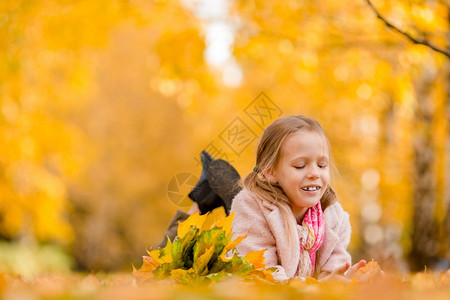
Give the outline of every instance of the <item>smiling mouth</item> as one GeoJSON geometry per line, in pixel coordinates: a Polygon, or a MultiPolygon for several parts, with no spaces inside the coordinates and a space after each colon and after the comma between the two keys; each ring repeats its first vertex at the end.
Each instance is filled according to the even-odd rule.
{"type": "Polygon", "coordinates": [[[302,187],[301,189],[305,191],[316,191],[320,189],[320,186],[311,186],[309,187],[302,187]]]}

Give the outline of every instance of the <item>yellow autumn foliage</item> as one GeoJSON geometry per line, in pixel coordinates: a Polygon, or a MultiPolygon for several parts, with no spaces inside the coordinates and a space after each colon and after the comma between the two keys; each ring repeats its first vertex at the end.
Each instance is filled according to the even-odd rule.
{"type": "MultiPolygon", "coordinates": [[[[25,1],[0,0],[0,236],[2,240],[35,244],[54,243],[61,246],[74,257],[77,267],[87,270],[122,270],[145,249],[158,243],[171,216],[179,208],[183,209],[191,203],[186,196],[192,186],[181,187],[184,201],[174,201],[169,195],[172,180],[182,173],[197,178],[201,171],[198,155],[206,147],[215,157],[229,160],[243,177],[254,168],[256,140],[266,125],[281,115],[304,114],[317,118],[327,133],[339,174],[334,182],[341,204],[350,214],[353,234],[350,250],[357,257],[374,257],[381,262],[391,262],[392,268],[406,270],[404,258],[411,248],[413,217],[415,145],[419,134],[430,134],[431,176],[425,176],[434,202],[431,218],[441,227],[438,233],[444,236],[433,250],[435,257],[449,260],[448,231],[442,225],[448,217],[448,151],[446,146],[448,138],[448,59],[424,46],[414,44],[386,27],[363,1],[340,0],[320,1],[225,1],[230,5],[211,12],[226,12],[215,21],[201,5],[212,1],[107,0],[25,1]],[[210,66],[205,60],[215,36],[231,43],[215,53],[231,55],[222,66],[210,66]],[[245,147],[235,148],[229,135],[240,126],[246,128],[245,147]],[[422,99],[429,99],[428,127],[417,118],[422,99]],[[427,80],[432,83],[424,94],[418,87],[427,80]],[[231,88],[224,83],[231,78],[240,83],[231,88]],[[231,32],[220,31],[228,24],[231,32]]],[[[372,0],[380,13],[413,37],[425,39],[441,48],[448,48],[448,6],[445,1],[372,0]]],[[[227,246],[228,252],[238,243],[238,239],[227,246]]]]}

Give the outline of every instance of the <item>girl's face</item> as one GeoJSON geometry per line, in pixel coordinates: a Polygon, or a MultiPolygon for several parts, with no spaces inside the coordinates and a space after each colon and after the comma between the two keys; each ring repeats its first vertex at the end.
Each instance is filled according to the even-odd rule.
{"type": "Polygon", "coordinates": [[[323,195],[329,183],[330,178],[329,163],[329,149],[324,137],[317,133],[305,130],[302,130],[288,137],[284,142],[281,148],[280,158],[277,165],[267,173],[269,181],[273,183],[278,183],[290,200],[293,213],[298,220],[302,219],[308,208],[316,205],[323,195]]]}

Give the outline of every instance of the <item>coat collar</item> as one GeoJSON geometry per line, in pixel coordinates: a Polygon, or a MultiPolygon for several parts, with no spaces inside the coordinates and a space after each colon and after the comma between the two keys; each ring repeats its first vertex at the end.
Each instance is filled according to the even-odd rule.
{"type": "MultiPolygon", "coordinates": [[[[294,234],[291,234],[292,240],[289,245],[288,233],[283,221],[284,220],[282,212],[276,205],[262,201],[260,206],[264,207],[263,211],[268,224],[272,231],[276,241],[277,253],[279,257],[279,262],[285,270],[287,276],[294,277],[297,271],[300,258],[300,246],[298,229],[294,234]]],[[[317,265],[323,265],[327,259],[331,256],[333,250],[339,242],[338,230],[339,230],[336,220],[336,214],[332,209],[328,208],[324,214],[325,220],[325,231],[323,245],[328,245],[325,247],[320,247],[318,251],[318,258],[317,265]]],[[[291,228],[297,229],[297,223],[293,215],[287,220],[291,224],[291,228]]]]}
{"type": "MultiPolygon", "coordinates": [[[[276,205],[260,200],[247,191],[245,191],[250,197],[254,198],[260,207],[276,241],[277,254],[279,258],[279,263],[285,270],[288,277],[294,277],[297,270],[300,258],[300,246],[298,230],[295,230],[291,243],[288,242],[288,233],[284,223],[284,218],[281,211],[276,205]]],[[[324,211],[325,223],[325,232],[323,246],[319,248],[318,255],[317,266],[324,265],[331,255],[339,240],[338,231],[339,233],[339,218],[335,210],[330,206],[324,211]]],[[[297,223],[293,214],[288,220],[292,226],[290,227],[297,229],[297,223]]]]}
{"type": "MultiPolygon", "coordinates": [[[[266,210],[266,219],[274,235],[276,242],[277,251],[279,258],[279,262],[283,267],[289,277],[294,277],[298,267],[300,256],[300,247],[298,230],[295,230],[294,233],[289,233],[285,226],[283,214],[277,206],[269,203],[267,206],[268,210],[266,210]],[[291,239],[290,244],[288,236],[291,239]]],[[[294,216],[293,215],[287,219],[293,229],[297,229],[297,224],[294,216]]]]}

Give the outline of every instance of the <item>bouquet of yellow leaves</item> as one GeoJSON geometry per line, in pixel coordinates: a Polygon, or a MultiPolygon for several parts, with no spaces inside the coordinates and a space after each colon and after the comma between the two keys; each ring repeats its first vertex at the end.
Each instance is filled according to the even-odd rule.
{"type": "Polygon", "coordinates": [[[235,248],[245,237],[244,235],[232,241],[231,225],[234,218],[234,214],[227,216],[221,207],[205,215],[193,214],[185,221],[179,223],[177,236],[172,243],[169,239],[165,248],[148,251],[149,256],[144,256],[142,267],[138,270],[134,269],[134,276],[141,282],[150,279],[160,279],[171,278],[181,283],[188,284],[206,284],[236,275],[241,277],[259,279],[265,281],[274,282],[271,274],[275,269],[266,267],[264,263],[264,250],[251,252],[241,257],[235,248]]]}

